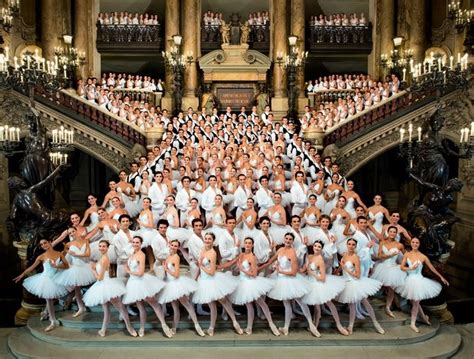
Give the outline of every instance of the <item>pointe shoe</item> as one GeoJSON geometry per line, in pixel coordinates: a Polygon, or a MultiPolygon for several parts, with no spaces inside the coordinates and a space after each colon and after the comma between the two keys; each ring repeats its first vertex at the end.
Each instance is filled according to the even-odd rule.
{"type": "Polygon", "coordinates": [[[390,308],[386,306],[385,308],[385,312],[389,317],[394,318],[395,318],[395,316],[391,310],[390,309],[390,308]]]}
{"type": "Polygon", "coordinates": [[[40,321],[44,321],[48,319],[49,317],[49,315],[46,309],[44,309],[41,313],[40,317],[40,321]]]}
{"type": "Polygon", "coordinates": [[[53,320],[55,321],[51,321],[50,325],[44,329],[45,332],[49,332],[58,327],[59,327],[60,324],[58,320],[53,320]]]}
{"type": "Polygon", "coordinates": [[[415,333],[419,333],[420,332],[418,328],[417,328],[415,324],[411,324],[410,327],[415,333]]]}
{"type": "Polygon", "coordinates": [[[105,337],[106,335],[106,331],[101,329],[101,330],[98,331],[98,335],[101,337],[105,337]]]}
{"type": "Polygon", "coordinates": [[[145,329],[144,328],[140,328],[138,332],[138,336],[140,337],[144,337],[145,333],[145,329]]]}
{"type": "Polygon", "coordinates": [[[252,328],[246,328],[244,331],[247,335],[251,335],[252,333],[252,328]]]}
{"type": "Polygon", "coordinates": [[[237,334],[242,335],[243,333],[243,332],[238,322],[236,321],[234,321],[233,324],[233,326],[237,334]]]}
{"type": "Polygon", "coordinates": [[[171,333],[174,335],[176,334],[177,330],[176,328],[170,328],[171,333]]]}
{"type": "Polygon", "coordinates": [[[133,337],[137,337],[138,335],[138,334],[133,327],[128,327],[127,325],[127,330],[129,334],[133,337]]]}
{"type": "Polygon", "coordinates": [[[284,328],[279,328],[280,333],[285,336],[287,336],[289,331],[287,330],[289,329],[282,327],[284,328]]]}
{"type": "Polygon", "coordinates": [[[211,328],[211,327],[207,329],[206,333],[210,336],[214,336],[214,328],[211,328]]]}
{"type": "Polygon", "coordinates": [[[270,328],[272,332],[275,336],[280,336],[281,334],[277,327],[276,328],[275,324],[271,323],[270,326],[270,328]]]}
{"type": "Polygon", "coordinates": [[[83,307],[81,307],[77,312],[72,315],[73,318],[75,318],[85,313],[86,311],[87,310],[83,307]]]}
{"type": "Polygon", "coordinates": [[[312,335],[318,338],[321,336],[321,335],[317,329],[314,325],[310,325],[309,327],[309,331],[310,331],[312,335]]]}
{"type": "Polygon", "coordinates": [[[202,329],[199,324],[195,324],[195,329],[198,335],[202,337],[206,336],[205,335],[204,331],[202,329]]]}
{"type": "Polygon", "coordinates": [[[162,329],[166,337],[171,338],[173,337],[173,333],[171,329],[166,325],[165,325],[161,327],[163,328],[162,329]]]}
{"type": "Polygon", "coordinates": [[[427,315],[423,315],[422,318],[424,322],[428,325],[432,325],[430,321],[429,320],[429,316],[427,315]]]}
{"type": "Polygon", "coordinates": [[[379,334],[385,334],[385,331],[384,330],[378,322],[375,322],[373,323],[376,330],[379,334]]]}
{"type": "Polygon", "coordinates": [[[348,330],[345,328],[341,326],[337,328],[340,333],[341,334],[345,336],[348,336],[349,334],[348,330]]]}
{"type": "Polygon", "coordinates": [[[348,326],[347,329],[348,335],[352,335],[353,333],[353,327],[352,326],[348,326]]]}
{"type": "Polygon", "coordinates": [[[130,306],[127,306],[127,311],[130,316],[136,316],[139,314],[133,310],[130,306]]]}

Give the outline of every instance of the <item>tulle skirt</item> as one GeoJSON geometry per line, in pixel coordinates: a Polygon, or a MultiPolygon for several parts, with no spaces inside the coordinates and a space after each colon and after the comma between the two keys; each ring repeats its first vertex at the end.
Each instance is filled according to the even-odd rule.
{"type": "Polygon", "coordinates": [[[153,297],[165,287],[166,283],[157,277],[146,272],[143,276],[139,276],[131,275],[127,282],[126,287],[126,292],[122,300],[124,304],[129,304],[137,302],[149,297],[153,297]]]}
{"type": "Polygon", "coordinates": [[[159,293],[158,298],[159,303],[162,304],[169,303],[180,298],[184,297],[189,295],[197,290],[198,286],[196,281],[184,275],[180,275],[179,277],[175,279],[167,280],[165,288],[159,293]]]}
{"type": "Polygon", "coordinates": [[[158,235],[158,231],[156,229],[150,228],[140,228],[138,232],[140,237],[141,236],[143,240],[142,244],[142,248],[145,248],[151,246],[151,244],[154,238],[158,235]]]}
{"type": "Polygon", "coordinates": [[[126,209],[128,214],[133,218],[139,215],[142,206],[138,196],[137,196],[135,200],[131,200],[129,197],[124,194],[122,196],[125,208],[126,209]]]}
{"type": "Polygon", "coordinates": [[[121,297],[126,291],[124,283],[121,279],[115,278],[104,277],[104,279],[100,281],[96,281],[87,291],[84,295],[83,298],[85,305],[90,307],[106,303],[115,298],[121,297]]]}
{"type": "Polygon", "coordinates": [[[360,279],[346,279],[345,287],[341,293],[337,296],[337,301],[341,303],[356,303],[363,299],[367,298],[375,294],[381,288],[382,284],[380,281],[373,279],[365,277],[361,277],[360,279]]]}
{"type": "Polygon", "coordinates": [[[233,304],[240,305],[244,305],[252,302],[256,300],[262,296],[267,294],[273,287],[274,281],[268,278],[256,276],[255,278],[241,277],[238,283],[236,290],[231,294],[230,299],[233,304]]]}
{"type": "Polygon", "coordinates": [[[286,300],[290,300],[300,298],[309,293],[311,288],[307,280],[299,273],[294,276],[290,276],[279,273],[274,272],[271,277],[274,281],[273,287],[267,294],[267,296],[273,299],[281,301],[286,300]]]}
{"type": "Polygon", "coordinates": [[[320,305],[330,301],[337,297],[340,293],[344,290],[346,283],[345,279],[341,277],[332,275],[326,275],[326,279],[325,282],[319,281],[313,277],[308,277],[308,281],[310,285],[311,291],[302,298],[302,302],[308,305],[320,305]]]}
{"type": "Polygon", "coordinates": [[[49,299],[60,298],[68,293],[68,289],[62,285],[58,284],[56,281],[57,274],[53,276],[50,276],[45,273],[40,273],[27,278],[23,281],[23,285],[26,290],[37,297],[45,299],[49,299]]]}
{"type": "Polygon", "coordinates": [[[72,287],[79,286],[87,286],[95,282],[96,278],[93,272],[88,263],[84,263],[83,265],[73,264],[67,269],[60,272],[56,277],[56,282],[61,285],[66,286],[72,287]]]}
{"type": "Polygon", "coordinates": [[[168,227],[167,232],[167,236],[168,236],[170,240],[178,240],[181,245],[185,245],[192,234],[192,231],[188,229],[184,228],[178,228],[168,227]]]}
{"type": "Polygon", "coordinates": [[[232,276],[231,272],[221,273],[223,272],[216,272],[213,277],[203,273],[202,271],[197,281],[198,288],[193,295],[192,301],[197,304],[204,304],[221,299],[234,292],[238,285],[238,279],[232,276]]]}
{"type": "Polygon", "coordinates": [[[236,228],[235,231],[236,236],[240,239],[240,243],[241,247],[243,247],[244,241],[245,238],[249,237],[253,239],[255,239],[258,234],[259,234],[259,230],[255,228],[251,229],[245,226],[242,227],[244,228],[236,228]]]}
{"type": "Polygon", "coordinates": [[[291,227],[287,225],[277,225],[273,223],[272,223],[270,228],[269,229],[270,235],[277,245],[279,245],[283,244],[285,234],[289,232],[291,232],[291,227]]]}
{"type": "Polygon", "coordinates": [[[371,278],[378,280],[385,286],[395,288],[403,286],[407,277],[407,274],[401,270],[399,265],[395,263],[395,264],[388,262],[382,262],[376,264],[372,273],[371,278]]]}
{"type": "Polygon", "coordinates": [[[420,274],[421,275],[408,275],[403,286],[398,288],[397,292],[403,297],[410,300],[414,300],[418,301],[433,298],[438,296],[442,289],[441,284],[433,280],[426,278],[420,274]]]}

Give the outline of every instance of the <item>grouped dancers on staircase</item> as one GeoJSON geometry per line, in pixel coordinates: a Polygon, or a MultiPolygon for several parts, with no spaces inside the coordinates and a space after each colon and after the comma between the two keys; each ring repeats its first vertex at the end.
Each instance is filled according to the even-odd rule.
{"type": "Polygon", "coordinates": [[[357,191],[354,181],[346,180],[330,157],[322,158],[310,143],[304,143],[291,122],[273,123],[269,112],[258,115],[255,107],[251,113],[206,114],[205,109],[194,117],[193,111],[165,120],[167,130],[161,143],[131,165],[131,174],[121,170],[118,179],[111,179],[100,208],[100,198],[91,194],[83,218],[77,213],[71,214],[71,226],[52,243],[41,241],[42,254],[31,267],[14,280],[18,281],[43,263],[44,271],[23,281],[25,288],[48,303],[44,315],[52,322],[45,330],[53,330],[58,324],[54,310],[54,300],[67,295],[75,297],[78,308],[73,317],[80,318],[88,307],[102,305],[104,317],[99,335],[105,336],[110,319],[110,302],[118,309],[131,336],[145,336],[146,322],[145,303],[151,306],[159,321],[164,335],[170,338],[177,334],[181,305],[185,308],[199,336],[215,334],[217,326],[217,304],[221,305],[238,334],[252,334],[255,315],[266,319],[273,335],[288,335],[294,314],[302,314],[312,335],[319,337],[318,327],[322,313],[331,313],[340,334],[349,335],[353,332],[355,319],[369,316],[379,334],[384,332],[367,298],[385,290],[386,296],[385,313],[393,318],[392,305],[397,294],[413,302],[411,329],[419,331],[415,324],[419,313],[426,324],[430,323],[420,307],[420,301],[437,296],[442,288],[440,284],[422,276],[422,266],[429,268],[444,284],[448,284],[419,250],[419,242],[401,225],[399,211],[390,212],[382,203],[382,195],[374,195],[374,204],[367,208],[357,191]],[[285,323],[278,329],[269,310],[268,303],[283,302],[285,323]],[[334,301],[349,306],[349,324],[344,327],[334,301]],[[246,306],[247,324],[243,331],[232,306],[246,306]],[[210,308],[210,325],[206,331],[201,330],[197,315],[206,315],[203,305],[210,308]],[[137,333],[128,319],[135,305],[138,309],[140,321],[137,333]],[[166,322],[167,305],[173,309],[173,322],[170,328],[166,322]],[[53,250],[65,241],[63,253],[53,250]]]}

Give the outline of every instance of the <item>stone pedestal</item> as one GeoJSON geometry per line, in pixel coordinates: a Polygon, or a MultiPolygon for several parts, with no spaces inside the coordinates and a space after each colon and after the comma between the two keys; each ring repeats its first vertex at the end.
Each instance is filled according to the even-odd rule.
{"type": "Polygon", "coordinates": [[[160,145],[161,142],[163,137],[164,132],[164,128],[162,127],[154,127],[147,129],[146,133],[147,141],[147,149],[149,150],[153,148],[155,146],[160,145]]]}
{"type": "Polygon", "coordinates": [[[319,128],[308,128],[303,131],[303,137],[304,141],[310,141],[313,146],[317,149],[319,150],[323,148],[324,131],[319,128]]]}
{"type": "Polygon", "coordinates": [[[275,118],[279,119],[282,117],[287,115],[288,111],[288,98],[286,97],[273,97],[271,100],[271,108],[275,118]]]}

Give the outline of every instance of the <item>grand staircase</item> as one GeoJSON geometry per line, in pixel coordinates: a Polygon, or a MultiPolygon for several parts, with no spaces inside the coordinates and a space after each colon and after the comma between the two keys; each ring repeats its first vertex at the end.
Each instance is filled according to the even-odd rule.
{"type": "MultiPolygon", "coordinates": [[[[12,358],[64,357],[71,358],[119,358],[148,357],[169,356],[184,357],[188,355],[197,358],[221,355],[228,357],[273,357],[277,358],[308,357],[342,357],[346,355],[369,358],[382,356],[391,357],[450,358],[459,350],[461,343],[461,336],[455,329],[443,326],[433,320],[433,326],[419,324],[420,333],[414,333],[407,324],[409,320],[408,314],[401,312],[395,312],[396,318],[389,318],[383,311],[384,302],[380,299],[373,299],[372,304],[379,320],[386,333],[382,335],[376,333],[369,319],[356,321],[353,335],[346,337],[337,333],[332,317],[323,315],[319,327],[321,338],[315,338],[305,329],[306,325],[303,319],[299,317],[293,321],[289,336],[274,337],[270,331],[266,322],[256,318],[252,335],[238,335],[234,332],[230,321],[218,320],[215,336],[200,338],[195,332],[184,310],[177,334],[171,339],[164,337],[153,314],[149,311],[146,334],[143,338],[133,338],[126,333],[123,323],[118,321],[118,315],[113,313],[107,336],[103,338],[96,334],[102,323],[102,313],[96,308],[79,318],[72,318],[72,312],[60,312],[59,316],[62,326],[48,333],[43,331],[49,322],[42,322],[36,317],[31,318],[26,327],[20,328],[13,332],[8,339],[8,346],[12,358]]],[[[275,323],[280,327],[283,323],[283,317],[280,313],[281,307],[272,306],[275,323]]],[[[342,322],[347,324],[348,316],[344,307],[339,306],[342,322]]],[[[242,315],[239,321],[244,329],[246,324],[245,308],[240,308],[242,315]]],[[[207,328],[209,317],[199,317],[202,328],[207,328]]],[[[134,327],[138,328],[138,318],[133,318],[134,327]]],[[[173,319],[167,317],[168,323],[173,319]]]]}

